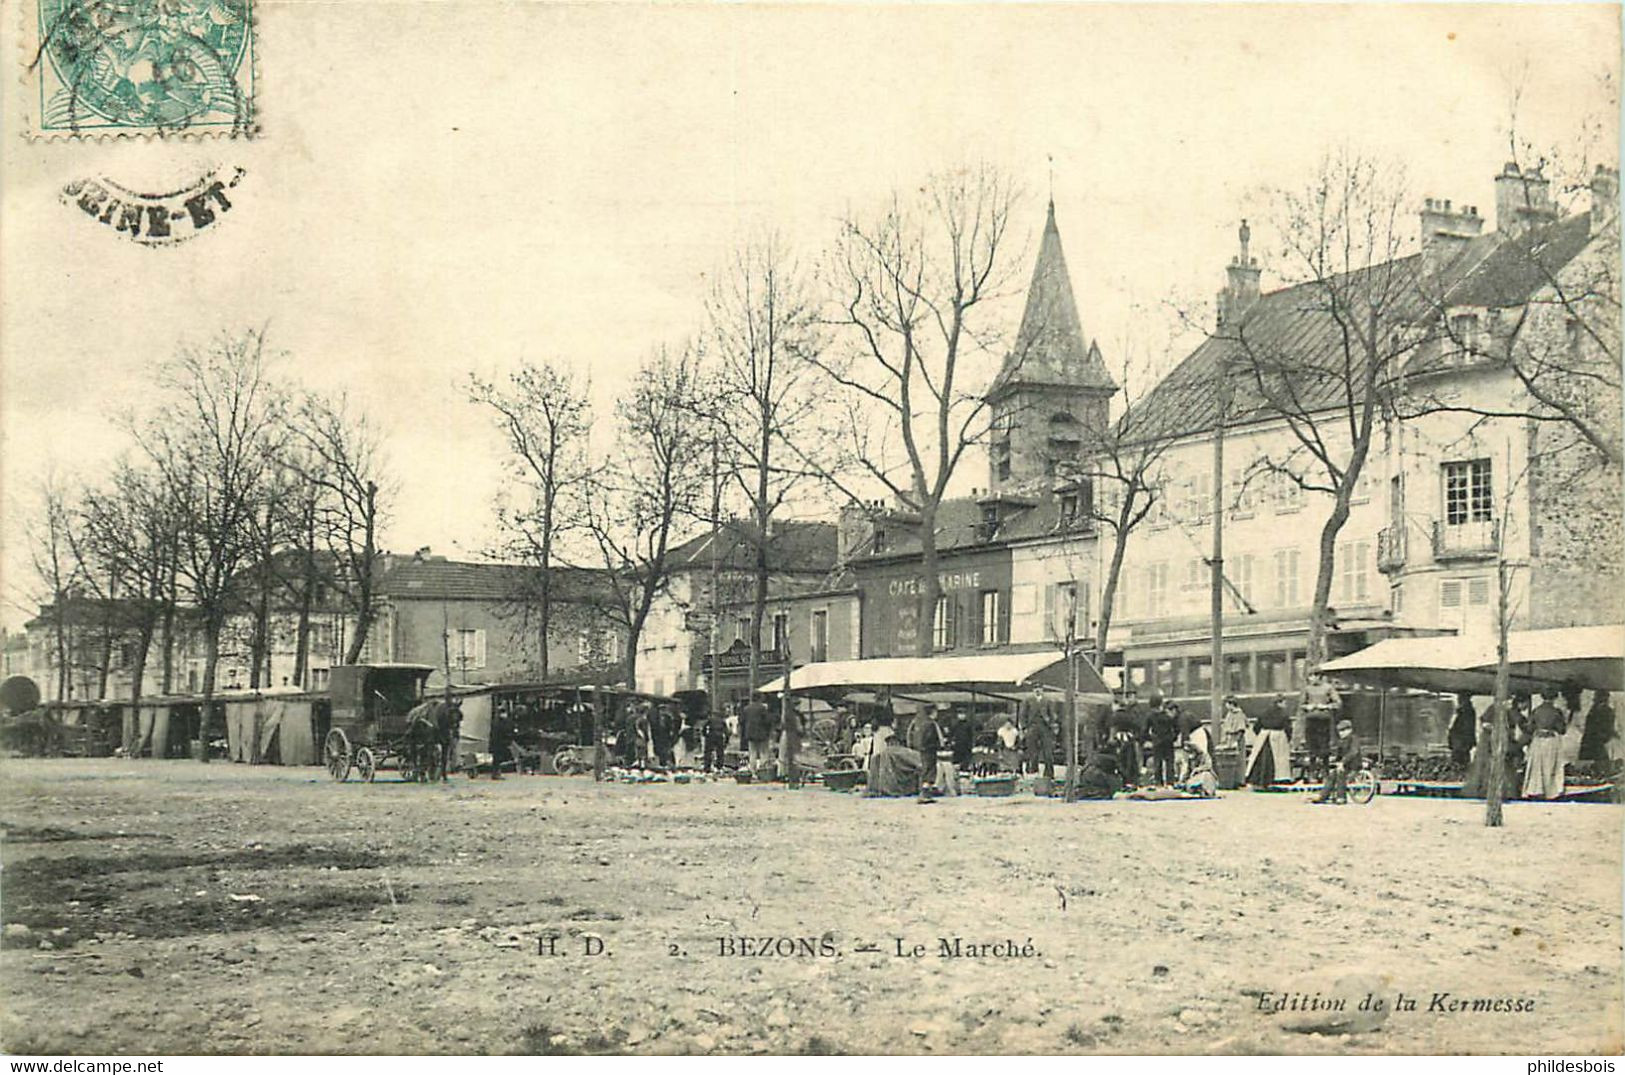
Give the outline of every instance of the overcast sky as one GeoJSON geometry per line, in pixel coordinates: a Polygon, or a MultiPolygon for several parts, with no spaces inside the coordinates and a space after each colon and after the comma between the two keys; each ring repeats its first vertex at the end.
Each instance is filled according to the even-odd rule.
{"type": "MultiPolygon", "coordinates": [[[[471,370],[495,374],[523,358],[553,357],[590,372],[604,411],[650,348],[695,330],[709,272],[744,234],[772,226],[811,255],[828,242],[838,217],[944,166],[984,157],[1014,175],[1030,195],[1020,241],[1033,250],[1050,181],[1084,324],[1117,368],[1125,347],[1156,353],[1175,332],[1164,300],[1211,298],[1234,246],[1236,223],[1268,186],[1303,182],[1324,150],[1341,144],[1405,162],[1413,192],[1491,207],[1513,88],[1523,86],[1521,127],[1538,142],[1566,141],[1599,106],[1599,79],[1617,70],[1617,7],[1031,6],[666,7],[458,3],[257,3],[261,137],[253,142],[5,143],[2,356],[4,624],[20,623],[21,521],[32,481],[47,469],[90,475],[122,446],[112,416],[142,404],[146,372],[180,343],[263,322],[300,380],[357,396],[383,428],[401,493],[386,543],[472,557],[488,542],[500,443],[455,385],[471,370]],[[176,184],[220,164],[247,169],[231,210],[212,231],[173,249],[138,248],[58,200],[69,179],[102,174],[133,187],[176,184]]],[[[1255,221],[1255,246],[1268,261],[1270,237],[1255,221]]]]}

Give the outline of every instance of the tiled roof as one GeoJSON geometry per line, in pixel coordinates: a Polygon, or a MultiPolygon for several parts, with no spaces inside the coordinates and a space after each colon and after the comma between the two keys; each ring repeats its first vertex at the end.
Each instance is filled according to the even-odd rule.
{"type": "Polygon", "coordinates": [[[1504,240],[1475,265],[1452,288],[1448,299],[1451,305],[1502,307],[1520,304],[1547,284],[1554,275],[1571,261],[1587,246],[1591,238],[1590,213],[1580,213],[1531,230],[1523,235],[1504,240]]]}
{"type": "MultiPolygon", "coordinates": [[[[838,527],[831,523],[812,521],[786,520],[774,522],[767,544],[768,568],[775,573],[799,573],[822,574],[831,571],[837,565],[838,527]]],[[[718,528],[719,567],[729,570],[753,570],[755,565],[755,545],[751,538],[753,530],[744,520],[735,520],[718,528]]],[[[671,558],[675,571],[697,566],[709,570],[712,556],[712,535],[707,532],[685,542],[672,551],[671,558]]]]}
{"type": "Polygon", "coordinates": [[[1051,202],[1016,342],[988,393],[991,397],[1020,384],[1072,386],[1115,391],[1116,385],[1107,371],[1097,345],[1084,334],[1051,202]]]}
{"type": "MultiPolygon", "coordinates": [[[[527,565],[454,561],[437,558],[420,559],[404,558],[396,561],[380,578],[377,589],[379,595],[396,599],[505,601],[524,593],[536,591],[537,569],[527,565]]],[[[558,567],[553,570],[553,596],[560,601],[582,600],[602,593],[603,583],[599,573],[585,569],[558,567]]]]}
{"type": "MultiPolygon", "coordinates": [[[[1243,371],[1230,378],[1232,422],[1260,421],[1277,413],[1265,400],[1250,369],[1257,363],[1267,367],[1277,360],[1294,374],[1271,391],[1292,391],[1293,408],[1311,412],[1336,405],[1343,396],[1343,353],[1338,322],[1326,311],[1328,287],[1309,282],[1262,295],[1233,330],[1206,339],[1151,391],[1139,406],[1139,427],[1147,437],[1175,436],[1210,431],[1217,417],[1217,371],[1222,360],[1243,371]]],[[[1384,316],[1388,323],[1430,324],[1441,306],[1509,306],[1524,301],[1546,283],[1547,273],[1568,262],[1585,246],[1590,221],[1584,214],[1552,223],[1513,240],[1495,233],[1469,241],[1462,253],[1437,272],[1423,278],[1421,253],[1339,276],[1333,289],[1340,298],[1379,295],[1390,304],[1384,316]]]]}

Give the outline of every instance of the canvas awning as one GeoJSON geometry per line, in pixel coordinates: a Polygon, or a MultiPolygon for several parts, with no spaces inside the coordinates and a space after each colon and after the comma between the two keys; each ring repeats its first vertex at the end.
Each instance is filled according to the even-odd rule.
{"type": "MultiPolygon", "coordinates": [[[[812,663],[791,671],[788,686],[790,693],[819,692],[838,693],[848,689],[885,688],[897,693],[916,694],[933,690],[956,690],[1006,697],[1034,687],[1064,689],[1067,676],[1067,657],[1052,650],[1026,653],[998,653],[920,658],[882,658],[812,663]]],[[[1080,655],[1077,660],[1079,696],[1087,700],[1109,701],[1112,694],[1092,664],[1080,655]]],[[[769,694],[785,690],[785,676],[766,684],[761,690],[769,694]]]]}
{"type": "MultiPolygon", "coordinates": [[[[1508,658],[1513,675],[1547,683],[1570,684],[1592,690],[1616,691],[1625,690],[1625,624],[1510,632],[1508,639],[1508,658]]],[[[1496,664],[1493,640],[1489,645],[1489,660],[1477,667],[1493,674],[1496,664]]]]}
{"type": "MultiPolygon", "coordinates": [[[[1493,693],[1497,658],[1494,636],[1440,636],[1436,637],[1386,639],[1347,656],[1322,664],[1321,671],[1339,678],[1382,687],[1403,687],[1447,693],[1467,691],[1477,694],[1493,693]]],[[[1509,632],[1508,641],[1512,690],[1526,692],[1568,683],[1592,689],[1625,690],[1625,627],[1606,626],[1509,632]]]]}

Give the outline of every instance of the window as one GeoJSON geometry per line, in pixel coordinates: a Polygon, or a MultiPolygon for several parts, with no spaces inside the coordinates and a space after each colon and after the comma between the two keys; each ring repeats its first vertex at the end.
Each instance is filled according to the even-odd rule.
{"type": "Polygon", "coordinates": [[[1193,658],[1188,663],[1188,691],[1192,694],[1209,693],[1212,688],[1212,663],[1210,658],[1193,658]]]}
{"type": "Polygon", "coordinates": [[[997,480],[1006,482],[1011,476],[1011,447],[1009,439],[1005,436],[996,441],[993,446],[993,455],[997,480]]]}
{"type": "Polygon", "coordinates": [[[981,644],[986,645],[996,645],[1004,641],[1001,637],[1000,593],[996,590],[981,591],[981,644]]]}
{"type": "Polygon", "coordinates": [[[997,504],[986,504],[981,509],[981,538],[985,541],[991,540],[996,535],[999,525],[999,512],[997,504]]]}
{"type": "Polygon", "coordinates": [[[1075,522],[1079,514],[1079,497],[1075,494],[1065,494],[1060,497],[1060,519],[1063,524],[1069,524],[1075,522]]]}
{"type": "Polygon", "coordinates": [[[1402,614],[1404,610],[1404,603],[1403,599],[1404,591],[1402,584],[1396,584],[1390,587],[1390,606],[1392,611],[1396,616],[1402,614]]]}
{"type": "Polygon", "coordinates": [[[1246,471],[1240,467],[1230,469],[1227,479],[1226,501],[1230,510],[1239,516],[1251,515],[1255,509],[1257,496],[1254,484],[1247,481],[1246,471]]]}
{"type": "Polygon", "coordinates": [[[1251,666],[1252,660],[1250,655],[1231,655],[1226,657],[1226,690],[1230,692],[1244,692],[1252,689],[1251,672],[1251,666]]]}
{"type": "Polygon", "coordinates": [[[1179,666],[1184,662],[1177,662],[1170,658],[1157,660],[1153,664],[1154,688],[1166,695],[1171,696],[1177,695],[1180,690],[1180,679],[1178,674],[1179,666]]]}
{"type": "Polygon", "coordinates": [[[1459,610],[1462,605],[1462,580],[1443,580],[1440,585],[1440,610],[1459,610]]]}
{"type": "Polygon", "coordinates": [[[1201,558],[1191,558],[1186,563],[1182,588],[1187,594],[1203,590],[1209,582],[1206,565],[1201,558]]]}
{"type": "Polygon", "coordinates": [[[1492,467],[1489,459],[1445,463],[1443,467],[1446,523],[1452,526],[1490,520],[1493,515],[1492,467]]]}
{"type": "Polygon", "coordinates": [[[1087,635],[1088,619],[1088,601],[1087,588],[1074,581],[1051,584],[1046,591],[1045,639],[1057,640],[1064,639],[1070,616],[1074,640],[1087,635]]]}
{"type": "Polygon", "coordinates": [[[1489,606],[1490,600],[1490,579],[1486,576],[1469,579],[1467,589],[1467,602],[1470,606],[1481,607],[1489,606]]]}
{"type": "Polygon", "coordinates": [[[1272,479],[1274,505],[1278,512],[1291,512],[1299,510],[1302,506],[1304,497],[1303,489],[1294,476],[1283,472],[1275,472],[1272,479]]]}
{"type": "Polygon", "coordinates": [[[1255,554],[1247,553],[1226,559],[1226,572],[1234,588],[1249,605],[1255,603],[1254,584],[1255,554]]]}
{"type": "Polygon", "coordinates": [[[1160,562],[1146,567],[1146,616],[1161,616],[1167,614],[1168,563],[1160,562]]]}
{"type": "Polygon", "coordinates": [[[1285,653],[1274,652],[1257,654],[1256,659],[1257,672],[1256,689],[1262,692],[1287,690],[1288,684],[1288,659],[1285,653]]]}
{"type": "Polygon", "coordinates": [[[956,633],[958,612],[957,603],[950,595],[940,595],[937,600],[933,622],[933,644],[936,649],[945,650],[954,647],[957,643],[956,633]]]}
{"type": "Polygon", "coordinates": [[[789,620],[788,613],[780,612],[774,614],[772,626],[772,649],[774,653],[779,654],[787,653],[789,646],[789,620]]]}
{"type": "Polygon", "coordinates": [[[484,668],[486,664],[486,632],[482,629],[458,628],[449,632],[449,658],[455,668],[465,671],[484,668]]]}
{"type": "Polygon", "coordinates": [[[877,527],[874,531],[872,542],[872,549],[875,554],[879,554],[885,552],[888,546],[887,541],[887,535],[884,529],[877,527]]]}
{"type": "Polygon", "coordinates": [[[1297,607],[1299,601],[1300,565],[1300,549],[1277,549],[1274,554],[1274,605],[1279,608],[1297,607]]]}
{"type": "Polygon", "coordinates": [[[1369,598],[1370,541],[1356,541],[1342,544],[1336,549],[1336,562],[1339,585],[1339,601],[1346,603],[1362,602],[1369,598]]]}
{"type": "Polygon", "coordinates": [[[1472,312],[1464,312],[1451,315],[1449,319],[1449,333],[1452,340],[1463,353],[1476,352],[1481,346],[1479,314],[1472,312]]]}
{"type": "Polygon", "coordinates": [[[751,633],[750,628],[751,621],[751,617],[738,617],[736,620],[734,637],[736,641],[749,641],[751,633]]]}
{"type": "Polygon", "coordinates": [[[1356,478],[1350,491],[1351,502],[1362,503],[1369,501],[1371,494],[1371,468],[1370,463],[1368,459],[1362,466],[1356,478]]]}
{"type": "Polygon", "coordinates": [[[312,668],[310,671],[311,685],[311,689],[316,690],[324,690],[328,687],[329,673],[329,668],[312,668]]]}
{"type": "Polygon", "coordinates": [[[811,615],[810,633],[811,637],[811,647],[810,660],[814,662],[822,662],[828,660],[828,610],[814,610],[811,615]]]}

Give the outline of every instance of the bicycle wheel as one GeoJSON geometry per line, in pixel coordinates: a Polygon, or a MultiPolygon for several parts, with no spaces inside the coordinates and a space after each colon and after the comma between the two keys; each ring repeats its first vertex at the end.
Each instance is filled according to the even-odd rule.
{"type": "Polygon", "coordinates": [[[1348,785],[1348,794],[1351,801],[1362,805],[1370,803],[1376,795],[1378,790],[1376,777],[1368,770],[1361,770],[1349,776],[1348,785]]]}

